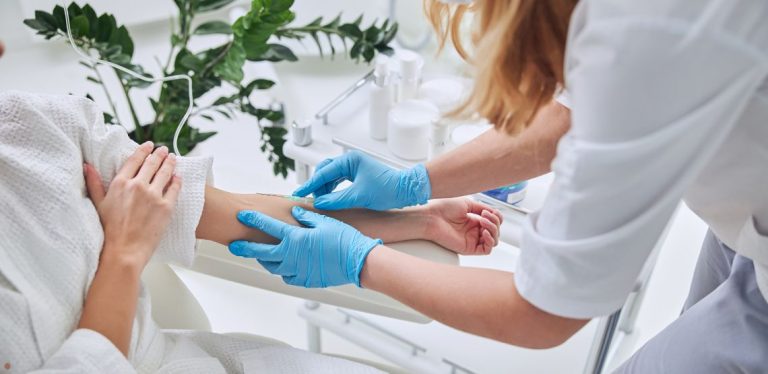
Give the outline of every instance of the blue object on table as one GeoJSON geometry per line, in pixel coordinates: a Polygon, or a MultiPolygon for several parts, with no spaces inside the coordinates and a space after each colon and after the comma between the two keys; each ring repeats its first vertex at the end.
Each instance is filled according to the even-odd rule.
{"type": "Polygon", "coordinates": [[[505,202],[511,204],[516,204],[522,201],[525,196],[528,183],[527,181],[523,181],[518,183],[483,192],[484,195],[491,197],[497,200],[505,202]]]}

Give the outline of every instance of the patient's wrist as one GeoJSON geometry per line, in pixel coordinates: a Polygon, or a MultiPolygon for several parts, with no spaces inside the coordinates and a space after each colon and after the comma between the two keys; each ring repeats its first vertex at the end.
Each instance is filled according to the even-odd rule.
{"type": "Polygon", "coordinates": [[[100,257],[99,264],[99,269],[101,269],[128,277],[132,277],[139,278],[148,261],[144,254],[137,250],[132,250],[128,248],[115,248],[105,244],[104,248],[100,257]]]}
{"type": "Polygon", "coordinates": [[[424,221],[424,239],[437,243],[439,238],[441,234],[445,234],[440,232],[440,227],[439,222],[444,219],[441,213],[436,209],[434,209],[433,204],[427,204],[427,205],[420,207],[424,212],[423,214],[426,218],[424,221]]]}

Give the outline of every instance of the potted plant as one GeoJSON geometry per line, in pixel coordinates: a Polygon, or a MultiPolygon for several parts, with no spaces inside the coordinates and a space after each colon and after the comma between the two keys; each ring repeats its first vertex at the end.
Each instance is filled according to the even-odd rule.
{"type": "MultiPolygon", "coordinates": [[[[180,74],[189,74],[193,84],[193,112],[178,140],[179,151],[184,155],[201,142],[213,136],[216,132],[202,132],[192,125],[199,120],[215,121],[218,117],[230,118],[238,112],[254,117],[261,129],[261,150],[272,164],[275,175],[287,176],[288,170],[293,170],[293,161],[285,156],[282,150],[287,130],[278,126],[266,126],[262,120],[279,121],[285,116],[281,109],[256,107],[250,99],[252,92],[272,88],[276,82],[266,79],[244,80],[243,68],[246,63],[259,61],[290,62],[299,60],[291,49],[279,42],[285,39],[312,40],[322,55],[337,55],[336,41],[343,43],[345,54],[355,61],[369,63],[377,53],[391,54],[390,44],[397,33],[397,24],[388,21],[374,22],[366,27],[362,27],[363,15],[350,22],[343,21],[341,15],[329,21],[318,18],[305,25],[294,25],[293,0],[252,0],[250,10],[231,24],[223,21],[194,22],[197,16],[225,7],[235,0],[174,0],[179,12],[171,31],[169,55],[158,74],[165,77],[180,74]],[[194,37],[210,34],[227,35],[227,41],[220,45],[200,51],[192,51],[188,46],[194,37]],[[215,96],[212,90],[223,86],[229,93],[215,96]]],[[[101,71],[88,61],[80,61],[89,72],[87,80],[102,86],[110,110],[103,114],[107,124],[131,125],[129,135],[136,142],[151,140],[159,145],[170,145],[177,126],[189,106],[187,82],[173,81],[161,84],[158,92],[149,98],[155,119],[147,123],[140,123],[131,94],[135,90],[147,89],[151,84],[113,69],[119,83],[117,92],[106,84],[101,71]],[[130,114],[130,121],[116,118],[118,100],[123,100],[130,114]]],[[[149,70],[133,60],[134,43],[128,30],[111,14],[99,14],[89,5],[80,6],[73,2],[67,8],[74,41],[80,48],[102,59],[125,67],[151,78],[149,70]]],[[[25,24],[47,39],[67,39],[65,9],[57,5],[51,12],[36,10],[34,18],[24,20],[25,24]]]]}

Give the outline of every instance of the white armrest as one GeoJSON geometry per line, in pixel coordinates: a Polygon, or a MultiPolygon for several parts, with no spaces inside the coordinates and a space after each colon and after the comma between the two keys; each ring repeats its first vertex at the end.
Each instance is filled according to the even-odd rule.
{"type": "MultiPolygon", "coordinates": [[[[256,260],[238,257],[231,254],[225,246],[213,242],[200,240],[198,244],[198,252],[192,270],[238,283],[336,306],[419,323],[426,323],[432,321],[428,317],[385,295],[369,290],[350,285],[321,289],[310,289],[286,285],[280,277],[271,274],[260,265],[256,260]]],[[[451,264],[458,264],[458,256],[454,253],[430,242],[419,240],[387,245],[392,248],[421,258],[440,263],[451,264]]]]}

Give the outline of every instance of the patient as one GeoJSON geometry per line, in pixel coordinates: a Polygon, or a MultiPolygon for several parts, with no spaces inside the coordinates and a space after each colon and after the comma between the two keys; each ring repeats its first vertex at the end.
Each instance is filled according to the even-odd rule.
{"type": "MultiPolygon", "coordinates": [[[[205,158],[174,157],[163,147],[153,150],[152,144],[136,145],[119,126],[104,126],[101,113],[91,101],[74,97],[41,96],[19,93],[0,93],[0,207],[3,211],[0,226],[0,373],[45,370],[53,372],[248,372],[281,370],[295,372],[371,372],[375,370],[358,364],[290,348],[272,346],[205,332],[161,331],[151,319],[149,299],[138,278],[149,259],[191,265],[197,237],[225,244],[238,239],[267,242],[275,239],[239,224],[235,214],[242,209],[258,210],[296,225],[289,211],[294,201],[266,195],[236,195],[205,185],[212,160],[205,158]]],[[[487,254],[497,241],[501,214],[489,208],[467,200],[443,200],[421,207],[388,212],[356,210],[336,212],[332,216],[360,229],[364,234],[390,242],[422,238],[463,254],[487,254]]],[[[258,310],[242,312],[258,316],[258,310]]]]}

